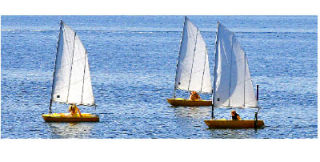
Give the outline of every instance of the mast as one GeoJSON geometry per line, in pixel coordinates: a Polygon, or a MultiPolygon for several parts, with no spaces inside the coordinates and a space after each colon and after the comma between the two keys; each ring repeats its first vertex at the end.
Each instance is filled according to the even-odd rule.
{"type": "Polygon", "coordinates": [[[257,86],[257,90],[256,95],[257,93],[256,97],[257,101],[259,100],[259,85],[255,85],[257,86]]]}
{"type": "Polygon", "coordinates": [[[216,34],[215,49],[216,49],[215,52],[215,58],[214,73],[214,80],[212,92],[212,111],[211,116],[213,120],[214,118],[214,105],[215,97],[216,89],[216,85],[217,71],[216,73],[217,67],[217,63],[218,59],[217,56],[218,58],[217,51],[218,50],[217,47],[218,38],[219,26],[220,22],[218,20],[217,25],[217,30],[216,34]]]}
{"type": "Polygon", "coordinates": [[[175,79],[174,90],[173,97],[176,98],[176,85],[177,79],[178,69],[180,62],[180,57],[181,53],[182,43],[184,35],[185,28],[187,17],[185,16],[184,26],[183,29],[182,34],[182,38],[180,42],[179,56],[178,56],[176,68],[176,74],[175,79]]]}
{"type": "Polygon", "coordinates": [[[52,105],[53,91],[55,79],[56,65],[58,54],[59,49],[60,39],[62,32],[62,28],[63,22],[64,21],[60,20],[60,30],[58,38],[57,47],[56,57],[55,62],[53,76],[52,87],[51,96],[49,108],[49,113],[51,114],[52,112],[52,108],[51,110],[52,105]]]}
{"type": "MultiPolygon", "coordinates": [[[[258,115],[258,113],[260,109],[260,107],[258,107],[258,111],[256,113],[255,111],[254,122],[254,128],[257,129],[258,115]]],[[[256,85],[257,90],[256,93],[257,94],[256,97],[258,103],[259,95],[259,85],[256,85]]]]}

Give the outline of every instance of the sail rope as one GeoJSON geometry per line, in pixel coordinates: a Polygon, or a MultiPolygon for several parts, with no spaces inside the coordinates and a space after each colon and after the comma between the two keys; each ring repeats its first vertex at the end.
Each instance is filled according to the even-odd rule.
{"type": "Polygon", "coordinates": [[[75,49],[74,51],[75,45],[76,32],[75,31],[74,37],[73,46],[73,50],[72,61],[70,71],[69,79],[69,83],[67,97],[67,101],[66,102],[68,103],[70,88],[71,83],[72,69],[73,65],[74,55],[75,51],[74,53],[75,49]]]}
{"type": "Polygon", "coordinates": [[[189,81],[188,87],[188,91],[190,91],[190,86],[191,80],[193,69],[195,54],[197,42],[198,32],[199,32],[198,28],[195,29],[197,29],[195,42],[193,55],[193,59],[192,63],[190,76],[189,81]]]}
{"type": "Polygon", "coordinates": [[[232,79],[231,78],[232,74],[231,76],[232,72],[232,60],[233,56],[232,58],[233,54],[233,40],[234,34],[232,34],[231,49],[232,49],[231,52],[230,57],[231,55],[230,62],[230,68],[229,72],[230,70],[229,75],[230,73],[229,78],[229,105],[228,105],[230,108],[231,100],[231,81],[232,79]]]}

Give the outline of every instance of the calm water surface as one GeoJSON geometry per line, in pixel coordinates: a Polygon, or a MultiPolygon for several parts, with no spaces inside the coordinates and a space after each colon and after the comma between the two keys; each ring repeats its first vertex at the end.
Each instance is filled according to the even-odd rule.
{"type": "MultiPolygon", "coordinates": [[[[212,71],[214,60],[213,54],[217,20],[222,23],[236,34],[247,55],[253,83],[260,85],[260,105],[263,109],[259,112],[259,118],[265,120],[266,128],[258,130],[212,130],[208,129],[203,120],[210,118],[211,107],[181,107],[173,108],[166,102],[166,98],[172,97],[176,64],[184,18],[183,16],[1,16],[1,138],[204,138],[208,139],[215,138],[317,138],[317,16],[189,16],[190,20],[199,27],[207,44],[212,71]],[[52,79],[60,18],[77,32],[88,51],[94,95],[98,108],[80,107],[83,112],[97,113],[100,117],[100,123],[80,123],[76,124],[62,123],[45,123],[40,115],[48,112],[52,83],[52,79]]],[[[255,109],[238,110],[243,119],[253,119],[255,109]]],[[[218,118],[230,118],[230,109],[216,109],[215,113],[218,118]]],[[[53,112],[67,112],[67,105],[53,104],[53,112]]],[[[188,97],[187,92],[177,91],[177,97],[188,97]]],[[[210,95],[201,95],[204,99],[209,99],[210,95]]]]}

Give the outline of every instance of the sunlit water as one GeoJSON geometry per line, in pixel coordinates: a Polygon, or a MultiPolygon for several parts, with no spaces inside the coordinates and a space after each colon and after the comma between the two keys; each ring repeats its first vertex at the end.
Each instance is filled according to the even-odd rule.
{"type": "MultiPolygon", "coordinates": [[[[172,97],[175,74],[176,63],[184,20],[183,16],[21,16],[2,16],[1,23],[1,138],[208,138],[317,138],[317,16],[189,16],[190,20],[199,27],[206,42],[209,54],[211,73],[213,68],[215,33],[218,20],[235,33],[247,55],[253,83],[260,85],[260,98],[259,102],[262,109],[259,113],[259,118],[265,121],[266,128],[257,130],[249,129],[235,130],[229,129],[209,130],[203,121],[210,118],[211,107],[181,107],[173,108],[166,102],[166,98],[172,97]],[[97,113],[100,117],[100,123],[45,123],[40,115],[48,112],[52,82],[52,78],[59,28],[59,19],[62,19],[78,33],[88,52],[94,95],[98,106],[96,110],[90,107],[80,107],[83,112],[97,113]]],[[[255,110],[251,109],[237,110],[243,119],[253,119],[255,110]]],[[[216,118],[230,118],[230,109],[215,109],[216,118]]],[[[67,105],[53,104],[53,112],[67,112],[67,105]]],[[[187,92],[177,91],[177,97],[188,97],[187,92]]],[[[210,95],[201,95],[204,99],[209,99],[210,95]]]]}

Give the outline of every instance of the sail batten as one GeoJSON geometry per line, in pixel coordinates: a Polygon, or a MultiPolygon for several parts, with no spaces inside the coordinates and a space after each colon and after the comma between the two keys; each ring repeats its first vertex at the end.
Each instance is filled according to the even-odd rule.
{"type": "MultiPolygon", "coordinates": [[[[85,66],[84,69],[83,81],[82,86],[81,101],[81,105],[83,102],[83,98],[84,86],[84,82],[86,71],[86,64],[84,65],[85,66]]],[[[86,58],[88,57],[85,57],[84,62],[86,63],[87,60],[86,58]]],[[[85,56],[87,56],[87,52],[85,52],[85,56]]]]}
{"type": "MultiPolygon", "coordinates": [[[[207,64],[206,63],[208,62],[205,61],[203,69],[204,69],[202,74],[201,85],[201,92],[203,89],[203,83],[204,75],[206,71],[206,68],[205,68],[207,64]]],[[[207,55],[204,55],[204,59],[206,59],[207,55]]]]}
{"type": "Polygon", "coordinates": [[[212,94],[212,86],[209,67],[208,55],[205,42],[198,28],[194,24],[193,25],[187,17],[185,20],[180,48],[177,66],[175,85],[175,89],[190,91],[195,91],[201,93],[207,93],[212,94]]]}
{"type": "Polygon", "coordinates": [[[68,26],[61,22],[60,39],[58,42],[58,49],[55,68],[54,77],[53,87],[52,92],[52,101],[60,103],[83,105],[91,106],[89,105],[95,105],[90,76],[88,60],[85,47],[83,45],[78,35],[68,26]]]}
{"type": "Polygon", "coordinates": [[[247,58],[244,51],[241,47],[233,32],[230,31],[220,23],[218,23],[218,30],[216,40],[216,50],[214,76],[214,88],[213,103],[214,107],[231,107],[244,108],[248,107],[257,108],[258,106],[251,79],[248,64],[247,58]]]}

